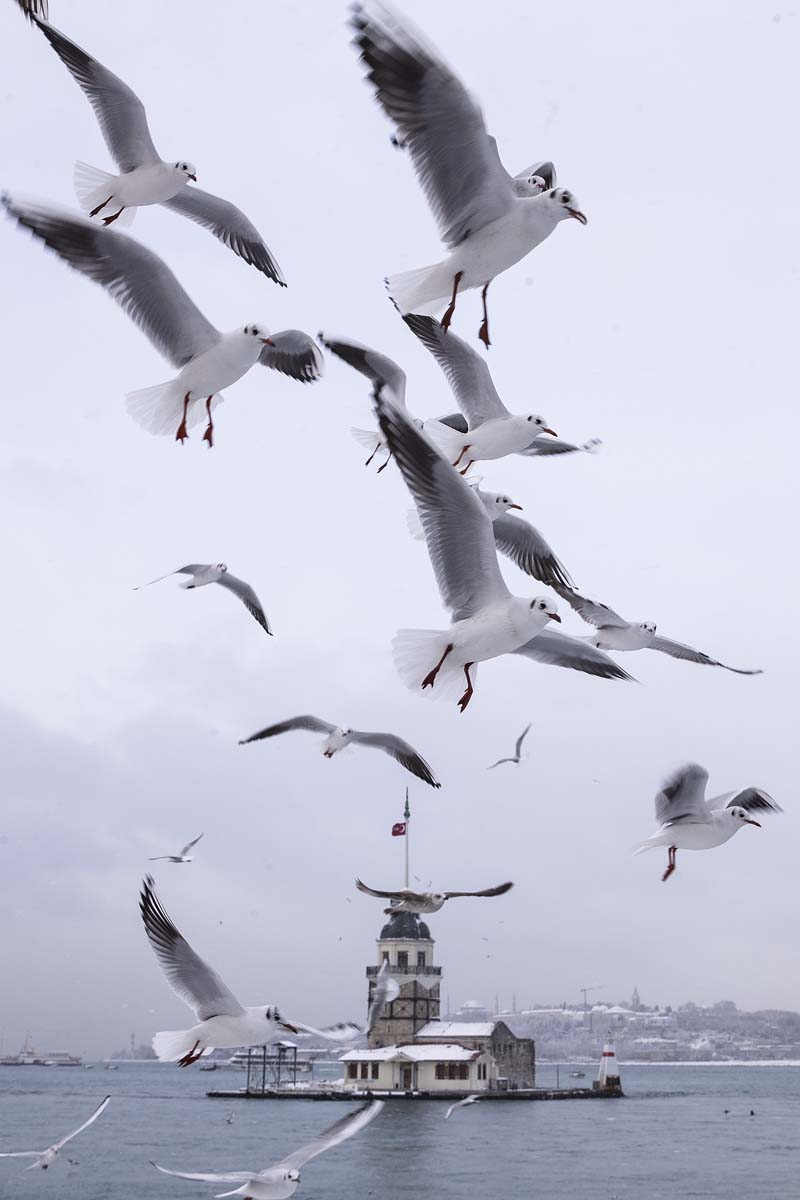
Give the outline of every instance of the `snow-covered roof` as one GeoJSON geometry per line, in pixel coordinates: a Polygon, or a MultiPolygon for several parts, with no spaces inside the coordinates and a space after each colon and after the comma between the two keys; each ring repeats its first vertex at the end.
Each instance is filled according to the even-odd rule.
{"type": "Polygon", "coordinates": [[[449,1022],[431,1021],[422,1027],[415,1035],[417,1039],[432,1038],[453,1038],[460,1040],[467,1038],[491,1037],[497,1022],[492,1021],[486,1022],[449,1022]]]}
{"type": "Polygon", "coordinates": [[[390,1061],[397,1056],[397,1046],[388,1046],[384,1047],[371,1049],[354,1049],[341,1056],[338,1061],[342,1062],[355,1061],[363,1062],[368,1061],[390,1061]]]}
{"type": "Polygon", "coordinates": [[[433,1044],[425,1045],[412,1044],[400,1046],[391,1046],[374,1049],[352,1050],[340,1057],[339,1062],[372,1062],[409,1061],[413,1062],[430,1061],[436,1062],[447,1061],[469,1061],[478,1056],[478,1051],[454,1044],[433,1044]]]}

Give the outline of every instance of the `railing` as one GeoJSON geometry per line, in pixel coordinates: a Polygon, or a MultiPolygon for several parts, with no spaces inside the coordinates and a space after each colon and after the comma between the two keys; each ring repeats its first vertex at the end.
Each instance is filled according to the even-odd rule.
{"type": "MultiPolygon", "coordinates": [[[[441,976],[442,972],[442,966],[420,965],[416,966],[412,965],[402,966],[389,964],[389,972],[393,975],[397,974],[406,975],[428,975],[441,976]]],[[[373,977],[377,976],[381,968],[376,966],[367,966],[367,977],[373,977]]]]}

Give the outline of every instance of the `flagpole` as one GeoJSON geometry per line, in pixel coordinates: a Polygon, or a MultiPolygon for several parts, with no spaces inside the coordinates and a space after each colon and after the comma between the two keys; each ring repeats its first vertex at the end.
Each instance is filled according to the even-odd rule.
{"type": "Polygon", "coordinates": [[[410,812],[408,788],[406,788],[406,796],[404,813],[404,817],[406,824],[405,849],[405,877],[404,886],[407,890],[410,886],[409,881],[409,852],[410,830],[410,812]]]}

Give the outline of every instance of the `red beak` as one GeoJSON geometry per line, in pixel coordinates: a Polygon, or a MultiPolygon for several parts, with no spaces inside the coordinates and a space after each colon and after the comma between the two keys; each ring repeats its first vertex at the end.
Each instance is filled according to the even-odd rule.
{"type": "Polygon", "coordinates": [[[188,178],[195,182],[197,181],[197,178],[195,174],[190,174],[189,173],[188,178]]]}
{"type": "Polygon", "coordinates": [[[561,623],[561,619],[557,612],[547,613],[551,620],[558,622],[556,623],[561,623]]]}
{"type": "Polygon", "coordinates": [[[543,428],[543,432],[551,435],[554,437],[558,437],[558,436],[555,431],[548,427],[544,427],[546,428],[543,428]]]}
{"type": "Polygon", "coordinates": [[[760,828],[762,827],[759,822],[756,821],[751,819],[745,819],[745,823],[747,823],[757,827],[760,828]]]}
{"type": "Polygon", "coordinates": [[[266,338],[259,339],[263,342],[262,343],[270,346],[274,346],[274,342],[271,340],[272,339],[268,337],[266,338]]]}
{"type": "Polygon", "coordinates": [[[509,506],[509,510],[511,509],[515,509],[521,511],[523,510],[521,506],[515,503],[509,506]]]}
{"type": "Polygon", "coordinates": [[[572,217],[579,221],[584,226],[588,224],[588,220],[584,214],[578,210],[568,208],[567,210],[572,217]]]}

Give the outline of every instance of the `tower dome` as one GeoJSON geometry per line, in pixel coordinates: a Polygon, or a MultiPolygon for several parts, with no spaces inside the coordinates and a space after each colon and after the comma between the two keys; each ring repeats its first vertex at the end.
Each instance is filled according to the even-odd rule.
{"type": "Polygon", "coordinates": [[[390,916],[380,933],[380,940],[394,939],[413,940],[419,939],[432,940],[429,928],[425,922],[421,921],[418,914],[406,912],[399,912],[390,916]]]}

